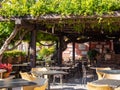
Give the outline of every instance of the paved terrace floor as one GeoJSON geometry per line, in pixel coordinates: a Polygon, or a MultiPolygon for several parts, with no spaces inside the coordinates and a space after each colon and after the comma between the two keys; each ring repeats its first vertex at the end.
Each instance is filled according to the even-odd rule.
{"type": "MultiPolygon", "coordinates": [[[[86,85],[84,85],[80,82],[82,82],[82,79],[80,75],[76,73],[75,75],[70,78],[61,85],[58,83],[57,82],[54,86],[51,82],[51,90],[87,90],[87,89],[86,85]]],[[[87,82],[89,82],[93,80],[91,78],[87,78],[87,82]]],[[[97,78],[95,75],[95,80],[97,78]]]]}

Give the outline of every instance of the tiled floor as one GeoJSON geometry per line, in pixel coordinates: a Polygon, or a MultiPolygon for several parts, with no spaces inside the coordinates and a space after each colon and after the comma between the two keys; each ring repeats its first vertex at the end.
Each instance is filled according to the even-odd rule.
{"type": "Polygon", "coordinates": [[[51,90],[87,90],[85,85],[82,85],[80,79],[75,79],[73,80],[74,79],[70,80],[73,81],[68,83],[64,83],[61,85],[57,84],[55,85],[51,85],[51,90]]]}
{"type": "MultiPolygon", "coordinates": [[[[53,85],[52,84],[51,82],[51,90],[87,90],[87,89],[86,85],[84,85],[81,83],[82,79],[80,75],[76,74],[76,75],[68,79],[69,80],[61,85],[57,84],[53,85]]],[[[88,79],[87,77],[87,82],[89,82],[93,80],[89,78],[88,79]]],[[[95,78],[96,80],[96,77],[95,78]]]]}

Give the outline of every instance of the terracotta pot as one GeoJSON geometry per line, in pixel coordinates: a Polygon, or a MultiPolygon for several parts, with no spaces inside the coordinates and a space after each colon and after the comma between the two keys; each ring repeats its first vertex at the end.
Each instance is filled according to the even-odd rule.
{"type": "Polygon", "coordinates": [[[3,78],[6,78],[10,76],[10,72],[6,72],[3,74],[3,78]]]}

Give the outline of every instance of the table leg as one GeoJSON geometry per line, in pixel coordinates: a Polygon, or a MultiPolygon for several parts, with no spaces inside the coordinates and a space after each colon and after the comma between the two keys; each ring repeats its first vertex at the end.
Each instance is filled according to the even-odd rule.
{"type": "Polygon", "coordinates": [[[48,75],[48,90],[50,90],[50,75],[48,75]]]}

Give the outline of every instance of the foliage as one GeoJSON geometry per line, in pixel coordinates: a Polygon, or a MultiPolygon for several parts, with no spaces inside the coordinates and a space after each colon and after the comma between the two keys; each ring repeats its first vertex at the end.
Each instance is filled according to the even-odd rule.
{"type": "Polygon", "coordinates": [[[0,22],[0,48],[2,44],[3,46],[3,44],[6,39],[7,37],[8,39],[8,37],[11,33],[12,32],[14,27],[14,23],[12,22],[0,22]]]}
{"type": "MultiPolygon", "coordinates": [[[[120,10],[120,0],[4,0],[1,2],[0,15],[1,15],[5,17],[17,17],[32,16],[37,17],[42,15],[51,14],[58,14],[63,16],[64,15],[95,15],[112,14],[112,11],[120,10]]],[[[10,34],[14,27],[14,23],[7,22],[0,22],[0,33],[1,31],[0,36],[3,38],[0,38],[0,46],[2,45],[4,41],[10,34]]],[[[116,30],[120,29],[115,26],[112,27],[113,23],[112,25],[109,20],[106,26],[106,23],[103,27],[103,28],[110,27],[109,29],[107,28],[106,30],[110,30],[110,33],[115,27],[115,31],[116,30]]],[[[84,29],[84,25],[79,26],[77,25],[73,27],[75,28],[74,29],[79,32],[80,30],[84,29]]],[[[41,38],[44,37],[45,34],[42,34],[41,37],[37,37],[37,38],[41,38]]],[[[55,39],[50,36],[49,40],[50,39],[52,38],[52,40],[55,39]]],[[[95,27],[94,25],[93,27],[95,27]]]]}
{"type": "MultiPolygon", "coordinates": [[[[14,28],[15,24],[16,23],[10,22],[0,22],[0,48],[2,46],[4,42],[8,37],[8,35],[9,37],[14,28]]],[[[50,40],[54,40],[52,41],[57,40],[57,37],[47,34],[40,32],[38,32],[37,35],[37,41],[43,40],[47,41],[50,40]]],[[[29,41],[30,39],[30,34],[29,33],[25,35],[24,39],[25,41],[29,41]]],[[[18,35],[14,38],[15,39],[10,42],[13,44],[15,44],[16,41],[20,39],[19,38],[18,36],[20,35],[18,35]]],[[[22,31],[18,33],[20,33],[23,31],[21,30],[22,31]]]]}
{"type": "Polygon", "coordinates": [[[39,32],[37,32],[37,39],[38,43],[40,41],[55,41],[59,39],[56,37],[56,36],[45,33],[39,32]]]}
{"type": "Polygon", "coordinates": [[[89,59],[94,59],[97,55],[98,54],[100,53],[96,50],[94,49],[91,50],[90,49],[87,53],[89,59]]]}
{"type": "Polygon", "coordinates": [[[0,9],[0,13],[1,15],[6,17],[19,16],[27,16],[25,15],[36,16],[34,17],[47,14],[52,14],[69,15],[95,15],[93,14],[101,15],[107,13],[111,13],[113,11],[120,10],[120,0],[6,0],[8,1],[3,1],[2,4],[2,8],[0,9]]]}
{"type": "Polygon", "coordinates": [[[24,56],[27,54],[25,52],[17,50],[14,50],[10,51],[5,51],[3,54],[3,58],[11,57],[15,57],[24,56]]]}
{"type": "Polygon", "coordinates": [[[47,48],[46,47],[42,47],[40,51],[38,53],[38,58],[40,59],[44,59],[48,57],[50,56],[48,55],[51,55],[55,50],[54,46],[47,48]]]}
{"type": "Polygon", "coordinates": [[[8,71],[6,72],[11,72],[12,70],[12,65],[8,63],[9,64],[4,63],[6,64],[0,63],[0,69],[4,69],[8,71]]]}

